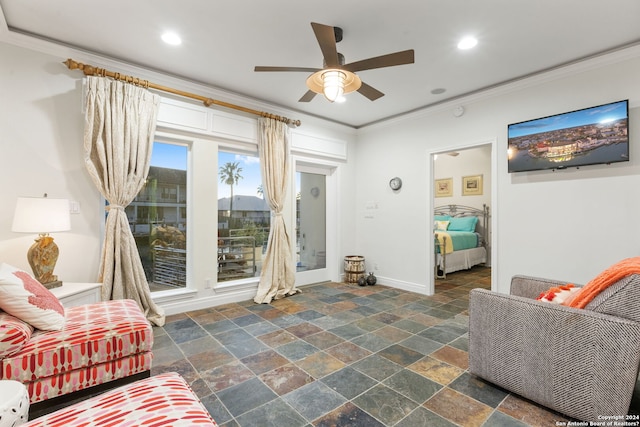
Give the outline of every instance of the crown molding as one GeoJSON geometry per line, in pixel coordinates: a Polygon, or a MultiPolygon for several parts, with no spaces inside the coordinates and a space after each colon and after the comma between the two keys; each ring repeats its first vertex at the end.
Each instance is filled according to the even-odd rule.
{"type": "MultiPolygon", "coordinates": [[[[253,98],[176,75],[172,75],[114,58],[103,56],[84,50],[11,30],[8,26],[3,12],[0,5],[0,42],[60,58],[60,63],[68,58],[112,71],[130,75],[162,85],[172,87],[187,92],[196,93],[218,100],[278,115],[301,120],[302,126],[319,130],[323,133],[336,131],[350,135],[355,135],[356,131],[354,127],[300,112],[253,98]]],[[[184,100],[185,98],[170,94],[162,93],[163,97],[184,100]]],[[[218,108],[222,111],[231,111],[226,108],[214,105],[209,108],[218,108]]],[[[235,114],[256,117],[249,114],[235,111],[235,114]]]]}
{"type": "Polygon", "coordinates": [[[390,126],[394,126],[405,121],[420,118],[444,111],[449,111],[462,104],[468,104],[493,98],[568,77],[574,75],[633,59],[640,58],[640,42],[629,45],[603,53],[594,55],[524,76],[502,83],[449,99],[445,101],[418,108],[386,119],[368,124],[358,128],[359,134],[366,133],[390,126]]]}

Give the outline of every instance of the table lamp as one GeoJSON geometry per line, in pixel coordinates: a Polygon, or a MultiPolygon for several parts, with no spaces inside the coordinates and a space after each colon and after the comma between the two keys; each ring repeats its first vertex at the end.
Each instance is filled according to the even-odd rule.
{"type": "Polygon", "coordinates": [[[27,258],[36,279],[48,289],[59,287],[62,283],[53,272],[59,253],[58,247],[49,233],[70,230],[70,209],[68,199],[59,199],[47,198],[46,193],[43,198],[27,197],[19,197],[16,205],[12,227],[12,232],[39,233],[38,237],[28,251],[27,258]]]}

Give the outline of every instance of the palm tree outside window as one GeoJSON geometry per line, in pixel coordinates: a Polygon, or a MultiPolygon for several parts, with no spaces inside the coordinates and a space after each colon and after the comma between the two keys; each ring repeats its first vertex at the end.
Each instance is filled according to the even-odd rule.
{"type": "Polygon", "coordinates": [[[239,180],[243,178],[240,172],[242,172],[243,168],[239,166],[239,162],[228,162],[219,168],[220,182],[230,186],[229,216],[231,219],[233,210],[233,202],[234,194],[233,190],[234,186],[238,184],[239,180]]]}
{"type": "Polygon", "coordinates": [[[259,277],[262,265],[262,260],[270,229],[271,213],[263,194],[259,157],[255,154],[241,153],[219,150],[218,155],[218,237],[217,241],[218,255],[218,269],[217,282],[224,282],[259,277]]]}

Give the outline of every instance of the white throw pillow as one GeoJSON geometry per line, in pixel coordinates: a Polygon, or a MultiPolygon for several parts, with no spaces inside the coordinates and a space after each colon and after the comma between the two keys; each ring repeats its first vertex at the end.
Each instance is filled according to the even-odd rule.
{"type": "Polygon", "coordinates": [[[61,330],[65,325],[64,309],[58,298],[28,273],[5,263],[0,263],[0,309],[28,323],[37,329],[46,330],[61,330]]]}

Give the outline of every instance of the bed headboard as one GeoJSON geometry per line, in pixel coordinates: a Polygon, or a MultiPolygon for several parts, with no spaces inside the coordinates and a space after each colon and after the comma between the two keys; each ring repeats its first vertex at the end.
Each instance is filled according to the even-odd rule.
{"type": "Polygon", "coordinates": [[[478,222],[476,226],[476,232],[483,236],[484,245],[488,247],[490,238],[489,229],[489,207],[484,203],[482,209],[480,209],[462,205],[451,204],[449,205],[445,205],[434,208],[434,215],[447,215],[453,217],[463,217],[474,216],[478,217],[478,222]]]}

